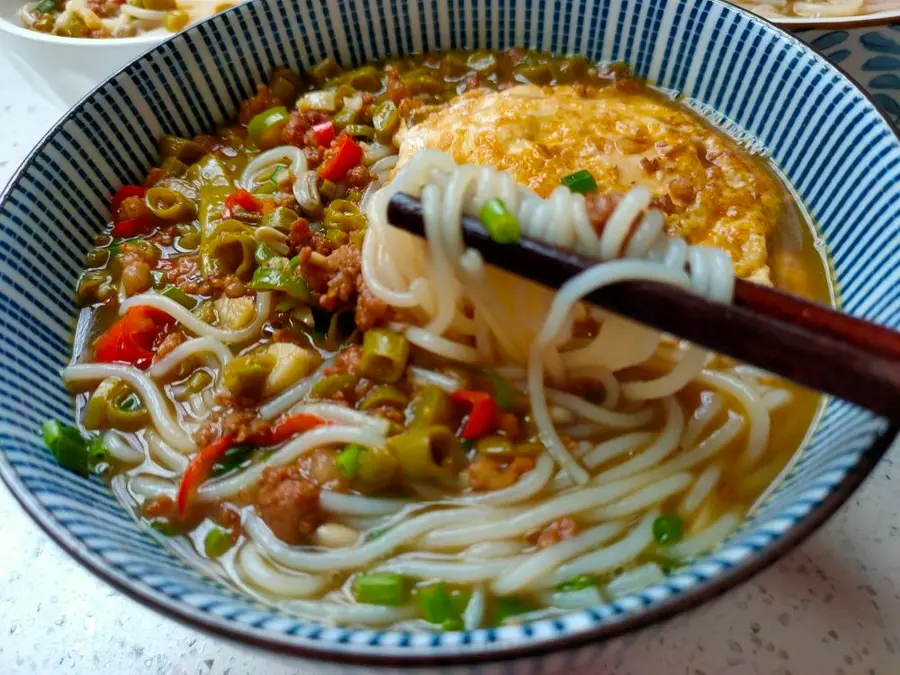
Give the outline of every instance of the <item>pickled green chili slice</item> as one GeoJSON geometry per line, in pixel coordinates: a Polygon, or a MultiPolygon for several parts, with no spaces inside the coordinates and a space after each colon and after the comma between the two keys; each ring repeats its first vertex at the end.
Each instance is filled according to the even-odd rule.
{"type": "Polygon", "coordinates": [[[393,406],[398,408],[402,408],[406,406],[408,398],[402,391],[392,385],[385,385],[375,386],[365,397],[359,405],[359,409],[365,411],[375,408],[386,406],[393,406]]]}
{"type": "Polygon", "coordinates": [[[598,187],[593,175],[587,170],[580,170],[562,178],[560,182],[574,192],[582,194],[587,194],[596,191],[598,187]]]}
{"type": "Polygon", "coordinates": [[[428,426],[435,424],[444,425],[450,425],[452,418],[452,407],[449,394],[436,385],[427,385],[417,392],[411,404],[411,427],[428,426]]]}
{"type": "Polygon", "coordinates": [[[362,374],[366,377],[380,382],[393,383],[400,379],[406,367],[410,352],[410,345],[405,336],[385,329],[375,329],[368,331],[364,334],[360,366],[362,374]]]}
{"type": "Polygon", "coordinates": [[[339,453],[335,459],[335,464],[340,474],[345,478],[354,478],[358,472],[361,456],[366,450],[363,446],[354,443],[348,445],[339,453]]]}
{"type": "Polygon", "coordinates": [[[505,244],[519,243],[521,236],[520,224],[516,218],[507,208],[502,200],[494,198],[486,201],[479,212],[479,219],[485,227],[492,239],[498,243],[505,244]]]}
{"type": "Polygon", "coordinates": [[[376,135],[379,141],[383,143],[387,143],[391,141],[398,130],[400,125],[400,117],[397,107],[393,101],[389,100],[385,100],[377,105],[373,110],[372,119],[376,135]]]}
{"type": "Polygon", "coordinates": [[[261,395],[267,378],[275,367],[276,361],[274,356],[267,354],[257,354],[252,353],[239,356],[230,361],[223,369],[223,385],[236,396],[244,398],[258,399],[261,395]]]}
{"type": "Polygon", "coordinates": [[[204,549],[208,557],[212,559],[218,558],[225,554],[235,543],[233,534],[220,528],[214,528],[209,531],[204,539],[204,549]]]}
{"type": "Polygon", "coordinates": [[[449,427],[437,425],[411,429],[388,440],[388,447],[396,457],[405,476],[411,480],[424,480],[449,476],[460,466],[462,459],[462,451],[458,440],[449,427]]]}
{"type": "Polygon", "coordinates": [[[270,227],[277,230],[284,231],[289,230],[291,224],[299,218],[298,214],[290,208],[280,206],[263,215],[259,223],[259,227],[270,227]]]}
{"type": "Polygon", "coordinates": [[[376,134],[374,127],[363,124],[348,124],[344,130],[345,133],[354,138],[360,138],[368,140],[374,139],[376,134]]]}
{"type": "Polygon", "coordinates": [[[156,186],[147,190],[145,200],[150,211],[158,218],[171,222],[179,222],[192,219],[196,213],[196,209],[193,203],[181,193],[169,188],[156,186]]]}
{"type": "Polygon", "coordinates": [[[256,290],[274,290],[281,291],[294,298],[310,303],[313,299],[306,282],[300,277],[287,269],[278,269],[270,267],[258,267],[254,273],[250,286],[256,290]]]}
{"type": "Polygon", "coordinates": [[[162,158],[175,158],[186,164],[191,164],[197,161],[207,153],[202,146],[195,142],[189,139],[172,135],[163,135],[160,140],[159,147],[162,158]]]}
{"type": "Polygon", "coordinates": [[[184,176],[188,169],[188,165],[176,157],[167,157],[161,163],[160,167],[167,176],[176,177],[184,176]]]}
{"type": "Polygon", "coordinates": [[[324,377],[314,384],[310,390],[309,395],[310,399],[330,399],[335,397],[340,394],[353,390],[359,382],[359,376],[352,374],[347,373],[343,374],[335,374],[324,377]]]}
{"type": "Polygon", "coordinates": [[[364,493],[376,493],[386,489],[395,483],[400,467],[398,460],[387,448],[372,447],[367,449],[360,455],[354,478],[354,487],[364,493]]]}
{"type": "Polygon", "coordinates": [[[258,114],[251,119],[248,126],[248,135],[262,147],[267,148],[274,147],[280,143],[281,131],[290,119],[290,115],[284,106],[275,106],[258,114]]]}
{"type": "Polygon", "coordinates": [[[116,429],[122,431],[136,431],[144,427],[150,419],[147,411],[141,407],[140,401],[133,393],[130,387],[121,379],[111,377],[103,380],[90,397],[85,407],[83,424],[89,429],[116,429]]]}
{"type": "Polygon", "coordinates": [[[410,590],[407,579],[402,575],[391,573],[360,574],[353,582],[352,587],[354,596],[359,603],[388,606],[398,606],[407,602],[410,590]]]}

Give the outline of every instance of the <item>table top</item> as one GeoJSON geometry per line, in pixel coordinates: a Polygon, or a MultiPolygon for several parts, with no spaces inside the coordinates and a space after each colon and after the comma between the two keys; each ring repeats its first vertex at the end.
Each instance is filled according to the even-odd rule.
{"type": "MultiPolygon", "coordinates": [[[[620,675],[898,675],[900,668],[900,472],[894,465],[900,453],[896,445],[845,507],[803,545],[757,577],[698,610],[641,633],[610,650],[599,672],[620,675]]],[[[63,672],[118,675],[129,673],[240,675],[248,672],[275,675],[318,673],[322,670],[289,658],[262,653],[203,634],[146,609],[96,579],[54,545],[26,515],[5,489],[0,488],[0,672],[25,675],[63,672]]],[[[0,55],[0,185],[4,185],[28,151],[50,127],[61,112],[41,100],[0,55]]]]}

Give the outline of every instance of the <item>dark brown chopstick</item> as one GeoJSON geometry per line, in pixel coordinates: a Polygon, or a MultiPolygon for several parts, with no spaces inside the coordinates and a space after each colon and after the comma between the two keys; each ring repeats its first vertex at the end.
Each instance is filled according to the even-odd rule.
{"type": "MultiPolygon", "coordinates": [[[[894,420],[900,420],[900,333],[781,291],[738,280],[732,305],[716,303],[674,287],[653,282],[621,282],[587,295],[586,300],[593,304],[824,393],[831,394],[894,420]]],[[[480,251],[484,261],[551,288],[558,288],[574,275],[595,264],[596,260],[533,239],[523,238],[519,245],[504,245],[493,241],[477,219],[466,217],[463,222],[463,238],[467,245],[480,251]]],[[[421,203],[408,195],[398,193],[388,204],[388,221],[395,226],[419,236],[425,236],[421,203]]]]}

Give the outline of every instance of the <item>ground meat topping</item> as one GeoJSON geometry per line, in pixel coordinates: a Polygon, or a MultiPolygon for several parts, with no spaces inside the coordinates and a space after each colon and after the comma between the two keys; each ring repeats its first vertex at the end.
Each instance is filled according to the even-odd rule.
{"type": "Polygon", "coordinates": [[[502,489],[510,486],[517,482],[519,477],[531,470],[535,467],[535,460],[530,457],[519,456],[514,458],[511,462],[504,462],[492,457],[480,457],[468,467],[468,479],[470,487],[477,491],[490,491],[502,489]]]}
{"type": "Polygon", "coordinates": [[[253,438],[265,437],[269,433],[270,426],[268,422],[260,418],[256,410],[242,408],[227,399],[223,408],[214,410],[195,432],[194,437],[198,447],[205,447],[222,437],[231,435],[235,444],[241,444],[253,438]]]}
{"type": "Polygon", "coordinates": [[[300,544],[308,537],[327,519],[319,503],[320,489],[304,476],[298,464],[286,467],[270,468],[265,469],[260,480],[256,504],[258,514],[277,537],[288,544],[300,544]]]}

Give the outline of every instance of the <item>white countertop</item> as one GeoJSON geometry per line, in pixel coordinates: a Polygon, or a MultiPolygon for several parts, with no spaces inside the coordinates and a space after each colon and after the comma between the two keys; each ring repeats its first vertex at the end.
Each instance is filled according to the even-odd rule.
{"type": "MultiPolygon", "coordinates": [[[[759,576],[700,609],[621,642],[603,664],[594,664],[597,673],[624,675],[900,675],[900,471],[893,466],[900,453],[896,446],[844,508],[804,545],[759,576]]],[[[0,674],[66,674],[115,675],[135,673],[239,675],[253,673],[275,675],[320,673],[322,669],[287,658],[260,653],[187,628],[140,606],[93,577],[60,550],[34,525],[4,488],[0,487],[0,674]]],[[[0,185],[4,185],[28,151],[50,127],[60,112],[43,102],[0,56],[0,185]]]]}

